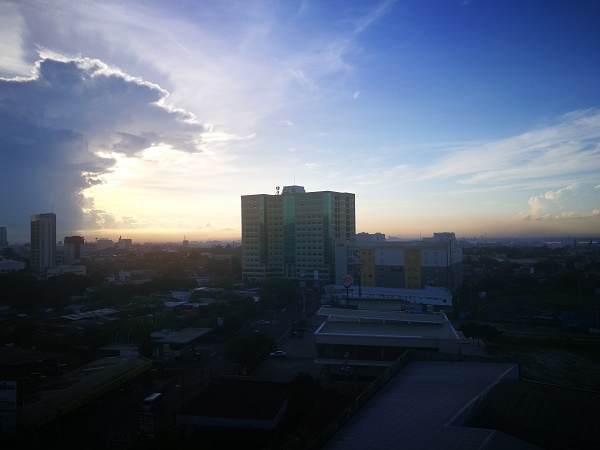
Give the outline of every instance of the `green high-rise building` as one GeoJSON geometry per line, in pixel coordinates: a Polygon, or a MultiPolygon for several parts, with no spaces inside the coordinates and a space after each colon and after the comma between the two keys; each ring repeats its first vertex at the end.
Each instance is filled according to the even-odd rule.
{"type": "Polygon", "coordinates": [[[292,278],[304,278],[308,281],[313,280],[323,283],[333,282],[335,277],[334,240],[340,238],[354,241],[356,232],[355,211],[355,195],[351,193],[344,193],[329,191],[306,192],[302,186],[286,186],[275,195],[261,194],[241,196],[242,238],[242,269],[244,281],[253,281],[271,277],[292,278]]]}

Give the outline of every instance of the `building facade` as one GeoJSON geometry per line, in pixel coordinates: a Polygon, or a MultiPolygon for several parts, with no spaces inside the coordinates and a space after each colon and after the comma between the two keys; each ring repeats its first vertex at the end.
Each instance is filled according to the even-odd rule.
{"type": "Polygon", "coordinates": [[[31,215],[30,219],[31,231],[31,268],[33,272],[40,274],[45,273],[47,269],[54,268],[57,263],[56,238],[56,214],[52,213],[31,215]]]}
{"type": "Polygon", "coordinates": [[[242,238],[242,274],[245,282],[259,280],[272,277],[289,278],[306,278],[321,282],[332,282],[335,276],[334,243],[336,239],[344,241],[354,241],[356,231],[355,216],[355,194],[329,191],[306,192],[302,186],[285,186],[280,194],[272,195],[262,194],[241,196],[242,238]]]}
{"type": "Polygon", "coordinates": [[[447,288],[453,294],[459,289],[462,283],[462,249],[455,237],[454,233],[435,233],[433,237],[415,241],[389,241],[361,239],[353,242],[349,241],[337,240],[335,244],[336,274],[334,275],[338,284],[345,274],[352,274],[356,285],[359,277],[362,286],[413,289],[423,289],[427,286],[447,288]]]}

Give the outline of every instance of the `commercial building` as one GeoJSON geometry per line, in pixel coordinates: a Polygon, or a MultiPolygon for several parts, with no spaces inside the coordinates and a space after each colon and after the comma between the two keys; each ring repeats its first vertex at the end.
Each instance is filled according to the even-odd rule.
{"type": "Polygon", "coordinates": [[[30,219],[31,231],[31,269],[36,273],[41,274],[45,274],[46,270],[56,266],[56,214],[52,213],[31,215],[30,219]]]}
{"type": "Polygon", "coordinates": [[[354,241],[356,232],[355,217],[355,194],[329,191],[306,192],[302,186],[285,186],[281,192],[274,195],[261,194],[241,196],[242,238],[242,274],[245,282],[260,280],[271,277],[288,278],[307,278],[319,283],[333,281],[335,277],[334,240],[354,241]]]}
{"type": "Polygon", "coordinates": [[[355,284],[368,287],[383,287],[413,289],[423,289],[427,286],[445,288],[454,294],[462,285],[462,250],[453,233],[436,233],[430,238],[426,238],[416,241],[386,241],[379,232],[370,239],[366,233],[360,233],[355,241],[337,239],[335,243],[335,280],[339,284],[346,273],[353,275],[355,284]]]}
{"type": "Polygon", "coordinates": [[[317,356],[314,362],[324,365],[325,373],[331,374],[341,370],[351,371],[353,375],[371,375],[378,372],[372,369],[390,367],[408,349],[426,350],[441,353],[460,354],[460,338],[443,312],[427,313],[416,313],[403,310],[379,310],[331,308],[321,308],[316,314],[326,319],[314,333],[317,356]]]}

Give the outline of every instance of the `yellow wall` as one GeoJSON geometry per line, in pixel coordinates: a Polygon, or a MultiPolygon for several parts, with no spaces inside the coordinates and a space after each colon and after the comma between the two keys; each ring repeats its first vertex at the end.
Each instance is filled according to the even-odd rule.
{"type": "Polygon", "coordinates": [[[404,249],[405,269],[405,287],[409,289],[421,289],[421,270],[420,249],[404,249]]]}

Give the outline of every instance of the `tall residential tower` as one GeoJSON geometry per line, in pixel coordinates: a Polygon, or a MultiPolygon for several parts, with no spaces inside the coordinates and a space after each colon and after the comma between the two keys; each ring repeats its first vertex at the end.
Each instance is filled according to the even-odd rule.
{"type": "Polygon", "coordinates": [[[304,278],[332,282],[335,276],[334,239],[354,240],[356,231],[355,218],[355,195],[351,193],[343,193],[330,191],[306,192],[302,186],[285,186],[280,194],[274,195],[261,194],[241,196],[242,238],[242,269],[244,281],[253,281],[271,277],[292,278],[304,278]]]}
{"type": "Polygon", "coordinates": [[[52,268],[56,266],[56,215],[53,213],[45,213],[30,216],[31,230],[31,270],[39,274],[45,273],[48,268],[52,268]]]}

